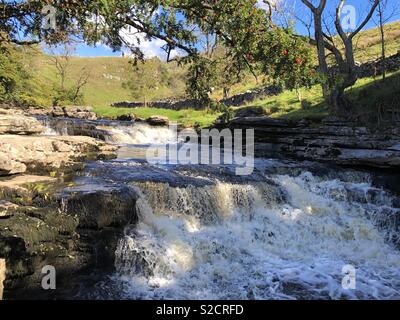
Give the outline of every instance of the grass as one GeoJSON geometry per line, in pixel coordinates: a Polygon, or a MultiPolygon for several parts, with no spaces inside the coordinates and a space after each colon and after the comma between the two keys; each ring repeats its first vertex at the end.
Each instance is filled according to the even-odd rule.
{"type": "MultiPolygon", "coordinates": [[[[375,28],[361,32],[354,40],[355,48],[355,57],[357,61],[363,62],[368,61],[375,60],[381,57],[381,40],[379,30],[375,28]]],[[[396,54],[400,49],[400,21],[389,23],[384,26],[386,42],[386,55],[389,56],[396,54]]]]}
{"type": "MultiPolygon", "coordinates": [[[[319,121],[329,115],[329,110],[323,99],[321,87],[317,85],[309,89],[301,88],[302,102],[299,101],[295,91],[286,91],[279,95],[260,100],[247,105],[247,107],[263,107],[271,117],[297,121],[303,119],[314,121],[319,121]]],[[[347,98],[351,103],[354,108],[353,112],[355,116],[359,115],[362,119],[364,115],[372,114],[377,115],[376,109],[382,106],[388,106],[393,105],[399,108],[400,102],[400,71],[393,73],[389,74],[385,82],[372,78],[368,78],[360,79],[353,87],[348,89],[346,93],[347,98]]],[[[191,110],[192,109],[177,111],[164,109],[150,108],[115,108],[107,106],[93,108],[101,117],[113,118],[128,114],[134,114],[138,117],[145,119],[154,115],[166,116],[171,120],[187,126],[199,125],[202,127],[210,126],[215,119],[221,114],[205,110],[201,111],[191,110]]]]}
{"type": "Polygon", "coordinates": [[[155,115],[168,117],[170,120],[178,123],[188,127],[198,125],[202,127],[206,127],[211,125],[211,123],[221,114],[205,110],[198,111],[190,109],[177,111],[173,110],[153,108],[115,108],[107,106],[103,106],[101,107],[94,107],[94,111],[99,115],[103,117],[111,118],[115,118],[122,115],[131,114],[135,114],[137,117],[145,119],[155,115]]]}
{"type": "MultiPolygon", "coordinates": [[[[329,111],[323,100],[322,91],[320,86],[315,86],[309,89],[301,89],[303,100],[303,104],[299,101],[295,91],[286,91],[279,95],[274,97],[269,97],[251,104],[251,106],[260,106],[266,109],[267,113],[274,118],[281,118],[291,120],[296,120],[305,119],[318,121],[329,115],[329,111]]],[[[360,114],[367,114],[369,113],[376,114],[376,109],[380,106],[399,105],[400,99],[400,71],[388,75],[388,77],[384,83],[380,80],[372,78],[364,78],[359,80],[353,87],[348,89],[346,93],[347,98],[351,103],[354,108],[354,112],[360,114]]]]}
{"type": "MultiPolygon", "coordinates": [[[[122,85],[130,78],[130,73],[133,72],[128,58],[116,57],[71,57],[70,63],[68,69],[68,75],[67,86],[75,83],[79,77],[83,69],[87,70],[90,74],[89,81],[82,91],[84,96],[84,104],[95,107],[99,107],[117,102],[133,100],[130,90],[122,85]]],[[[51,106],[52,100],[51,98],[53,89],[59,82],[58,75],[55,66],[50,57],[42,53],[40,49],[26,48],[24,65],[27,69],[31,70],[32,78],[30,82],[30,87],[34,88],[35,94],[43,106],[47,107],[51,106]]],[[[166,66],[179,79],[170,87],[162,86],[157,89],[155,94],[158,100],[171,97],[182,96],[185,91],[185,85],[184,81],[180,79],[184,71],[174,63],[171,63],[166,66]]],[[[148,68],[152,70],[156,62],[150,60],[148,68]]]]}

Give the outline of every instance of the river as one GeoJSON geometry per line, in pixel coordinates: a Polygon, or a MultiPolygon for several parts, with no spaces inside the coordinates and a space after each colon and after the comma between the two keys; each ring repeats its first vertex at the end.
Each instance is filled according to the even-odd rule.
{"type": "MultiPolygon", "coordinates": [[[[82,297],[106,299],[400,299],[400,240],[399,236],[400,212],[399,197],[373,184],[373,174],[366,171],[333,168],[314,163],[266,159],[256,159],[254,173],[249,176],[236,177],[233,166],[177,165],[154,165],[145,160],[148,144],[170,144],[174,136],[168,128],[151,127],[143,124],[96,123],[105,133],[105,140],[121,146],[117,160],[89,163],[76,180],[78,188],[95,188],[105,185],[128,185],[136,188],[141,196],[136,205],[139,221],[134,227],[128,225],[115,253],[115,272],[82,293],[82,297]]],[[[49,127],[47,134],[66,133],[49,127]]]]}

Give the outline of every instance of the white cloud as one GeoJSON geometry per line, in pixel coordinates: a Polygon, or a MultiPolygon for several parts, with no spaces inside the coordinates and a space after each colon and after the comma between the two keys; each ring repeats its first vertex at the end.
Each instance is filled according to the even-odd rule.
{"type": "MultiPolygon", "coordinates": [[[[268,5],[262,0],[258,0],[256,6],[259,8],[263,9],[267,11],[269,11],[269,5],[268,5]]],[[[270,2],[273,6],[274,5],[278,4],[279,0],[269,0],[269,4],[270,2]]]]}
{"type": "MultiPolygon", "coordinates": [[[[161,48],[166,45],[166,42],[160,39],[154,38],[150,40],[147,39],[144,33],[140,33],[135,29],[131,28],[129,29],[125,29],[121,32],[121,36],[128,44],[133,45],[139,47],[144,54],[145,58],[149,58],[158,57],[162,59],[167,59],[167,53],[161,48]]],[[[180,53],[176,50],[173,50],[170,55],[170,59],[175,57],[180,53]]],[[[126,54],[128,55],[131,53],[127,50],[126,54]]]]}

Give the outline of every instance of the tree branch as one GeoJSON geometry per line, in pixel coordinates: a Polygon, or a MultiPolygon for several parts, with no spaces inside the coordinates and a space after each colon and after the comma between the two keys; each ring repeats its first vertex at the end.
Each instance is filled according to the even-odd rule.
{"type": "Polygon", "coordinates": [[[380,0],[374,0],[374,2],[367,16],[361,24],[355,31],[350,34],[349,38],[351,39],[359,33],[365,26],[372,17],[376,9],[379,4],[380,0]]]}

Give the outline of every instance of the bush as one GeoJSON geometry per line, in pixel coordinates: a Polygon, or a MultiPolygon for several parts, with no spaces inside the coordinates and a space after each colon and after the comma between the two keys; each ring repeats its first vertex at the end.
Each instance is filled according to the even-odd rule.
{"type": "Polygon", "coordinates": [[[84,97],[82,93],[77,93],[76,87],[72,87],[68,89],[61,89],[59,88],[54,90],[55,93],[53,97],[53,106],[59,106],[76,105],[83,104],[84,102],[84,97]]]}
{"type": "Polygon", "coordinates": [[[8,46],[2,45],[0,48],[0,102],[12,101],[17,100],[19,85],[25,75],[23,68],[19,61],[17,52],[12,46],[8,46]]]}

